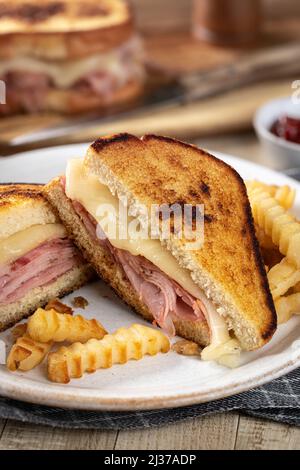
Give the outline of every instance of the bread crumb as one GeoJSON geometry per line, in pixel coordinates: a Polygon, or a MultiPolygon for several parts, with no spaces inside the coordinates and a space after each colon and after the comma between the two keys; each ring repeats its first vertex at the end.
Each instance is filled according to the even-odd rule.
{"type": "Polygon", "coordinates": [[[181,355],[190,356],[200,356],[202,349],[199,345],[194,342],[186,340],[179,340],[179,341],[172,345],[172,350],[181,355]]]}
{"type": "Polygon", "coordinates": [[[57,313],[73,315],[73,309],[67,305],[66,305],[56,298],[55,298],[51,300],[50,300],[47,305],[46,304],[45,310],[49,310],[54,309],[57,313]]]}
{"type": "Polygon", "coordinates": [[[73,298],[72,304],[75,308],[79,308],[84,309],[89,305],[89,302],[84,297],[80,296],[73,298]]]}
{"type": "Polygon", "coordinates": [[[21,337],[25,335],[27,330],[27,323],[23,323],[15,326],[11,331],[12,337],[13,335],[14,340],[16,340],[21,337]]]}

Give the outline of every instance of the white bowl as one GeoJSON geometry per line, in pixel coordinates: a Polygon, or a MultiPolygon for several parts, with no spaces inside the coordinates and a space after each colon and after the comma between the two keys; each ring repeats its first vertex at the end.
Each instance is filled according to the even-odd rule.
{"type": "Polygon", "coordinates": [[[282,98],[270,101],[257,110],[255,115],[253,124],[259,139],[265,150],[267,163],[271,167],[277,169],[295,168],[300,167],[300,144],[287,141],[274,135],[270,130],[274,122],[280,117],[285,114],[292,117],[296,117],[300,120],[300,102],[296,104],[293,102],[291,96],[287,98],[282,98]]]}

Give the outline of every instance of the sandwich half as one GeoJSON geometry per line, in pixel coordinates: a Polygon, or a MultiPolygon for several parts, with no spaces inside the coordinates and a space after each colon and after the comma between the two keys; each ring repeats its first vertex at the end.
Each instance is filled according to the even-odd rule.
{"type": "Polygon", "coordinates": [[[252,350],[261,347],[270,340],[277,326],[276,314],[256,236],[250,207],[244,183],[236,171],[222,161],[195,147],[169,138],[148,135],[140,139],[127,133],[98,139],[90,146],[84,159],[69,161],[65,177],[57,178],[45,187],[45,195],[58,212],[68,232],[87,259],[101,276],[119,295],[123,300],[145,318],[154,322],[169,332],[194,341],[205,347],[202,353],[203,359],[216,360],[224,364],[233,364],[241,349],[252,350]],[[148,221],[152,208],[165,204],[172,206],[177,203],[180,207],[187,204],[193,208],[204,204],[204,239],[202,245],[191,249],[190,238],[172,230],[166,238],[162,221],[158,224],[156,238],[138,239],[127,231],[125,238],[110,233],[109,218],[103,219],[103,207],[112,207],[112,212],[125,209],[130,223],[136,221],[142,229],[148,221]]]}
{"type": "Polygon", "coordinates": [[[42,194],[42,186],[38,185],[10,184],[12,185],[0,185],[0,331],[6,329],[32,313],[39,307],[43,307],[53,298],[63,296],[77,289],[93,278],[93,270],[67,236],[65,229],[47,201],[42,194]]]}
{"type": "Polygon", "coordinates": [[[8,1],[0,0],[0,79],[6,83],[6,105],[0,106],[0,113],[8,114],[20,112],[52,111],[64,113],[74,113],[116,105],[135,98],[143,91],[144,78],[143,51],[140,40],[136,32],[132,12],[125,0],[64,0],[35,2],[30,0],[14,0],[8,1]]]}

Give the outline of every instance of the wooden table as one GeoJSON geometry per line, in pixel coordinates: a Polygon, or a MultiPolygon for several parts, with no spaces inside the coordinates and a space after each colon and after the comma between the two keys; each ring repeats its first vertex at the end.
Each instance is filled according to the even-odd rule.
{"type": "MultiPolygon", "coordinates": [[[[173,425],[157,428],[133,431],[108,432],[104,431],[70,430],[53,429],[49,427],[25,424],[13,421],[0,420],[0,449],[94,449],[117,450],[133,450],[137,449],[150,450],[165,450],[169,449],[180,450],[211,449],[300,449],[300,428],[248,417],[233,413],[225,413],[204,418],[194,419],[173,425]]],[[[227,153],[263,163],[264,155],[255,137],[251,132],[246,134],[232,135],[202,139],[201,143],[203,147],[227,153]]]]}

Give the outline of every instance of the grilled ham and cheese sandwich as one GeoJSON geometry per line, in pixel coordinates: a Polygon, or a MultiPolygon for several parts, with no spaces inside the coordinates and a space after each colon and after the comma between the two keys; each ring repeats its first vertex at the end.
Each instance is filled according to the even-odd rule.
{"type": "Polygon", "coordinates": [[[171,334],[176,334],[205,346],[201,358],[232,366],[237,364],[240,350],[252,350],[260,347],[270,340],[276,328],[276,315],[254,229],[251,211],[244,183],[236,171],[225,163],[197,148],[172,139],[155,136],[146,136],[140,139],[131,135],[123,134],[99,139],[91,145],[84,160],[70,160],[65,177],[56,179],[44,188],[46,196],[58,212],[68,232],[87,259],[101,276],[119,295],[127,303],[145,318],[156,323],[171,334]],[[107,204],[114,209],[125,204],[129,220],[134,216],[142,227],[145,222],[145,208],[149,215],[152,206],[166,204],[170,206],[176,203],[193,205],[204,204],[204,242],[200,248],[190,249],[190,240],[171,231],[169,239],[164,238],[161,224],[157,239],[130,237],[129,230],[126,237],[110,236],[109,221],[104,220],[98,209],[107,204]]]}
{"type": "Polygon", "coordinates": [[[66,113],[73,113],[110,106],[132,99],[142,92],[144,79],[143,53],[140,40],[135,31],[132,13],[126,1],[120,0],[60,0],[55,2],[48,0],[39,3],[28,0],[14,0],[7,2],[0,0],[0,78],[6,83],[7,104],[0,107],[0,113],[14,113],[22,111],[32,112],[37,111],[54,111],[66,113]]]}
{"type": "Polygon", "coordinates": [[[42,186],[38,185],[0,185],[0,330],[6,329],[29,315],[39,307],[44,306],[49,300],[69,293],[86,283],[93,275],[93,270],[83,259],[79,251],[67,237],[65,229],[42,194],[42,186]]]}

